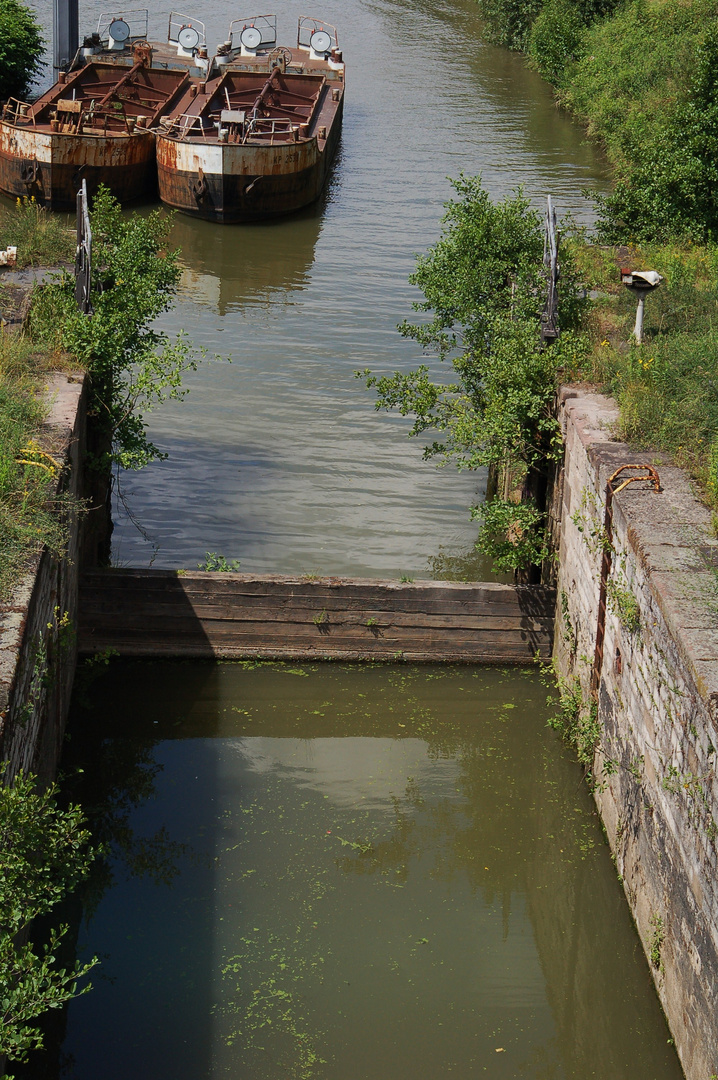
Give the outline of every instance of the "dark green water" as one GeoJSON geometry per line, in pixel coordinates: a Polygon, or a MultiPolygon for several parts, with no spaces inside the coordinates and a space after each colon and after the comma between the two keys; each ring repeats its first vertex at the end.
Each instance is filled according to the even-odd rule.
{"type": "Polygon", "coordinates": [[[547,724],[546,691],[534,673],[470,668],[156,664],[117,664],[90,688],[87,707],[76,707],[64,767],[85,766],[75,791],[113,853],[88,891],[79,925],[79,954],[103,956],[94,991],[70,1005],[62,1051],[63,1068],[43,1074],[81,1080],[196,1080],[211,1077],[293,1080],[428,1080],[441,1077],[679,1080],[680,1070],[600,827],[577,767],[547,724]]]}

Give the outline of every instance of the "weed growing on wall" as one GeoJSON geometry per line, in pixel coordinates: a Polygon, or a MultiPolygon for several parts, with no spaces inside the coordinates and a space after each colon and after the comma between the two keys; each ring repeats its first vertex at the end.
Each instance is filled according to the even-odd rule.
{"type": "Polygon", "coordinates": [[[641,617],[639,604],[630,587],[623,586],[621,577],[612,576],[607,583],[607,599],[609,607],[616,615],[622,627],[630,634],[637,634],[641,627],[641,617]]]}
{"type": "Polygon", "coordinates": [[[662,947],[665,939],[665,927],[663,918],[659,914],[654,912],[649,919],[649,923],[652,929],[649,946],[649,957],[652,964],[658,970],[663,971],[663,964],[661,956],[662,947]]]}
{"type": "Polygon", "coordinates": [[[577,676],[562,676],[554,665],[547,665],[544,669],[545,675],[552,678],[558,693],[557,697],[551,696],[548,701],[557,707],[557,711],[548,721],[549,726],[556,730],[574,751],[578,761],[588,776],[592,773],[596,751],[600,741],[602,731],[598,718],[597,707],[593,701],[585,698],[580,681],[577,676]]]}

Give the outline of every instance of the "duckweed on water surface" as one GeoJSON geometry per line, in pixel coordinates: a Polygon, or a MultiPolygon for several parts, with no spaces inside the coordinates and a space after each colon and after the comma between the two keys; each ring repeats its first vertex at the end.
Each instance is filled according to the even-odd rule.
{"type": "Polygon", "coordinates": [[[89,688],[93,700],[74,716],[69,767],[94,762],[78,780],[84,805],[98,807],[97,828],[112,849],[107,875],[86,906],[78,947],[104,953],[105,982],[70,1009],[63,1054],[74,1056],[74,1080],[144,1074],[163,1079],[248,1075],[259,1080],[363,1080],[372,1076],[472,1078],[486,1070],[501,1077],[610,1076],[635,1080],[678,1080],[679,1072],[643,959],[580,771],[546,723],[545,690],[534,672],[439,667],[246,664],[115,664],[89,688]],[[154,872],[153,852],[165,873],[154,872]]]}

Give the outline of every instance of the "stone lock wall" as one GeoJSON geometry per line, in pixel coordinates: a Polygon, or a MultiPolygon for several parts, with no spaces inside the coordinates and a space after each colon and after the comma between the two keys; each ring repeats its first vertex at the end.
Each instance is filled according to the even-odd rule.
{"type": "MultiPolygon", "coordinates": [[[[69,544],[66,557],[59,561],[44,551],[19,581],[9,602],[0,608],[0,761],[8,763],[4,782],[10,781],[20,771],[33,773],[46,780],[53,778],[59,757],[76,664],[79,574],[83,515],[73,515],[69,523],[69,544]]],[[[57,486],[81,498],[85,445],[85,389],[83,376],[56,374],[47,379],[49,412],[39,439],[41,446],[64,464],[57,486]]]]}
{"type": "Polygon", "coordinates": [[[595,798],[687,1079],[709,1080],[718,1074],[718,654],[718,545],[708,512],[695,497],[685,473],[651,455],[640,455],[610,437],[618,409],[610,399],[568,388],[560,394],[559,409],[565,436],[565,463],[552,510],[561,523],[554,658],[566,691],[580,685],[585,715],[593,717],[590,682],[596,638],[606,479],[622,464],[643,462],[657,466],[663,491],[656,494],[644,483],[633,483],[614,498],[612,560],[597,713],[599,735],[594,760],[595,798]]]}

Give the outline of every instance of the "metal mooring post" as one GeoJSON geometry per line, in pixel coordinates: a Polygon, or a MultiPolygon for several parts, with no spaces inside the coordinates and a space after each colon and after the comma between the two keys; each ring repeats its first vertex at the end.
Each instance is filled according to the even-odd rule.
{"type": "Polygon", "coordinates": [[[77,240],[75,264],[75,297],[78,308],[83,314],[92,315],[93,311],[91,303],[91,276],[92,238],[86,182],[83,178],[80,190],[77,194],[77,240]]]}
{"type": "Polygon", "coordinates": [[[613,543],[612,523],[613,515],[613,500],[615,495],[632,483],[642,480],[647,480],[653,491],[657,493],[661,491],[659,475],[653,467],[641,464],[626,464],[619,467],[608,480],[606,486],[603,544],[603,552],[601,566],[599,599],[595,648],[591,680],[591,695],[597,702],[603,660],[607,595],[607,584],[612,563],[613,543]],[[642,475],[626,477],[614,488],[614,484],[625,470],[642,470],[642,475]]]}
{"type": "Polygon", "coordinates": [[[637,295],[637,307],[636,318],[633,335],[637,343],[642,345],[643,339],[643,328],[645,304],[645,299],[647,295],[658,287],[664,278],[655,271],[632,271],[628,269],[621,269],[621,283],[637,295]]]}
{"type": "Polygon", "coordinates": [[[76,55],[79,43],[79,31],[78,0],[53,0],[53,63],[56,77],[59,70],[65,70],[76,55]]]}
{"type": "Polygon", "coordinates": [[[556,212],[550,195],[548,195],[544,229],[544,250],[543,259],[547,280],[547,298],[545,307],[541,317],[541,341],[545,343],[554,341],[560,336],[560,328],[558,322],[558,284],[560,273],[560,269],[558,261],[560,234],[557,227],[556,212]]]}

